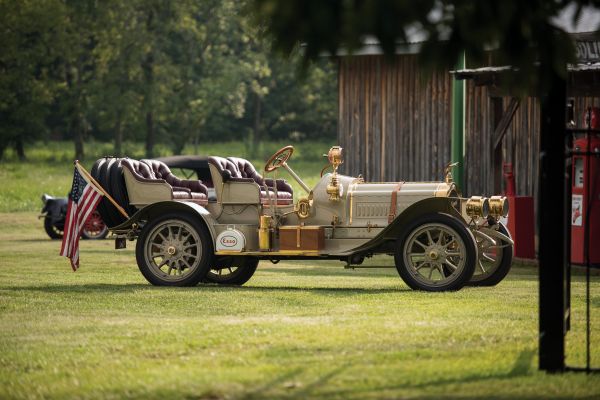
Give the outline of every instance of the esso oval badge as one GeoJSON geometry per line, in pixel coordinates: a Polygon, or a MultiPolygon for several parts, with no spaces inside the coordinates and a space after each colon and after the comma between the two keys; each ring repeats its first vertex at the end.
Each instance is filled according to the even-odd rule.
{"type": "Polygon", "coordinates": [[[220,244],[225,247],[235,247],[238,243],[238,239],[231,235],[226,235],[220,238],[220,244]]]}
{"type": "Polygon", "coordinates": [[[219,234],[216,239],[215,243],[216,251],[240,252],[244,250],[245,246],[245,237],[242,232],[236,229],[227,229],[219,234]]]}

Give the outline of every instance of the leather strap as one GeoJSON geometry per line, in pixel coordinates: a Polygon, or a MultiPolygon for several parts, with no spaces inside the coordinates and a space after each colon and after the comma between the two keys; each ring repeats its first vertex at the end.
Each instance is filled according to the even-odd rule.
{"type": "Polygon", "coordinates": [[[390,210],[388,216],[388,224],[392,222],[394,220],[396,216],[397,200],[398,193],[400,190],[404,182],[398,182],[397,186],[391,195],[391,199],[390,210]]]}

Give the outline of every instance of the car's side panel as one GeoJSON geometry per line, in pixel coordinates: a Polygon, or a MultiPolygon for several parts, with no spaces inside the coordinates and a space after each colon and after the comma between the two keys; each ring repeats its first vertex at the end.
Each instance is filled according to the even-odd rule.
{"type": "Polygon", "coordinates": [[[451,198],[439,197],[434,197],[421,200],[411,205],[402,212],[384,229],[377,234],[374,238],[363,245],[352,250],[352,253],[357,253],[375,251],[378,249],[385,249],[385,244],[391,241],[395,241],[399,236],[402,231],[410,222],[423,215],[439,212],[448,214],[464,222],[464,220],[460,213],[453,207],[452,202],[460,200],[451,198]]]}

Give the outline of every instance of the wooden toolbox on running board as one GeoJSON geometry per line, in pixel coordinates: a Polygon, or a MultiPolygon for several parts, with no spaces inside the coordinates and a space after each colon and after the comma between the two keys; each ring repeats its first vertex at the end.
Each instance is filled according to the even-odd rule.
{"type": "Polygon", "coordinates": [[[280,250],[316,251],[320,250],[324,248],[324,228],[321,226],[284,226],[279,228],[279,240],[280,250]]]}

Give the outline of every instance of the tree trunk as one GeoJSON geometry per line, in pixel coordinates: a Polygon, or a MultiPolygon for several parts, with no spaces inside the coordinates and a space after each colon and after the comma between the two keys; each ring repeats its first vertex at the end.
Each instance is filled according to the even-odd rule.
{"type": "Polygon", "coordinates": [[[83,125],[80,116],[77,114],[74,119],[73,124],[72,130],[74,135],[73,137],[74,141],[75,153],[75,160],[83,160],[85,156],[84,155],[84,146],[83,129],[83,125]]]}
{"type": "MultiPolygon", "coordinates": [[[[154,89],[153,85],[154,77],[153,71],[154,57],[152,47],[144,58],[141,65],[145,82],[145,86],[144,109],[146,113],[146,136],[145,147],[146,157],[151,158],[153,157],[153,148],[155,143],[155,139],[153,111],[153,95],[154,89]]],[[[149,9],[146,22],[146,29],[150,37],[153,33],[154,29],[154,13],[153,9],[149,9]]]]}
{"type": "Polygon", "coordinates": [[[262,101],[261,97],[257,94],[255,94],[254,115],[253,140],[251,154],[253,158],[258,156],[259,149],[261,141],[261,133],[260,129],[261,117],[261,111],[262,101]]]}
{"type": "Polygon", "coordinates": [[[145,148],[146,152],[146,158],[153,158],[154,136],[154,129],[153,112],[150,110],[146,112],[146,144],[145,148]]]}
{"type": "Polygon", "coordinates": [[[5,141],[0,141],[0,161],[3,160],[4,153],[7,147],[5,141]]]}
{"type": "Polygon", "coordinates": [[[116,156],[121,157],[122,155],[122,144],[123,140],[122,121],[122,117],[120,112],[119,111],[115,125],[115,133],[114,152],[116,156]]]}
{"type": "Polygon", "coordinates": [[[21,136],[20,136],[16,138],[15,146],[15,150],[17,154],[18,158],[20,162],[26,161],[26,156],[25,154],[23,140],[21,136]]]}

